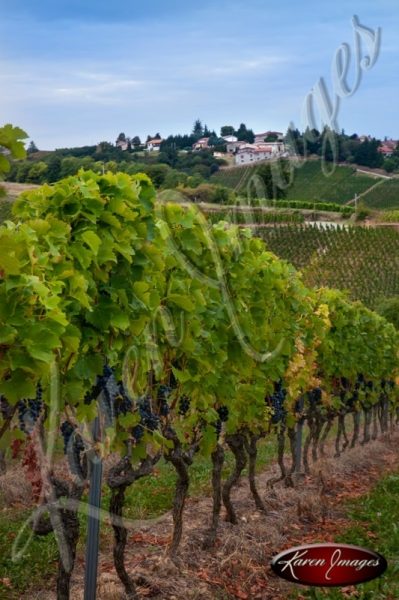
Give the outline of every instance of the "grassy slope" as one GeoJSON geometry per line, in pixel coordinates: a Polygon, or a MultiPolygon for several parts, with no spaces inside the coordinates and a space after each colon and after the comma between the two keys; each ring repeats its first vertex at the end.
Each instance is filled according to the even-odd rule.
{"type": "MultiPolygon", "coordinates": [[[[301,200],[327,202],[335,202],[343,204],[354,198],[355,194],[360,194],[374,185],[376,181],[374,177],[362,174],[357,174],[352,167],[337,166],[334,172],[328,178],[324,175],[321,165],[321,161],[314,160],[301,163],[301,167],[295,170],[294,180],[292,184],[287,190],[287,200],[301,200]]],[[[242,167],[218,172],[210,179],[214,183],[218,183],[236,189],[245,174],[246,181],[256,170],[257,166],[252,166],[247,169],[242,167]]]]}
{"type": "Polygon", "coordinates": [[[343,600],[349,597],[355,597],[361,600],[391,600],[399,598],[399,561],[398,557],[399,545],[399,504],[398,500],[399,490],[399,473],[384,478],[369,494],[351,503],[348,507],[348,515],[353,523],[351,527],[338,536],[335,541],[370,548],[382,554],[388,560],[388,570],[382,577],[367,583],[356,586],[356,592],[351,594],[340,589],[333,589],[329,590],[317,588],[301,593],[300,598],[313,598],[317,600],[343,600]]]}
{"type": "Polygon", "coordinates": [[[365,195],[362,200],[367,206],[371,208],[384,210],[385,209],[392,209],[399,208],[399,177],[391,180],[387,180],[365,195]]]}

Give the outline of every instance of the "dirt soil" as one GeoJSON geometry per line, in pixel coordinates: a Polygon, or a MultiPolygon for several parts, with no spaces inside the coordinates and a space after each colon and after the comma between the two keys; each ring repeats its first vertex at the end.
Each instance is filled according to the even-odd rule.
{"type": "MultiPolygon", "coordinates": [[[[395,434],[345,452],[339,459],[326,458],[313,464],[311,476],[298,478],[295,488],[289,488],[279,482],[272,490],[267,488],[267,481],[279,473],[276,464],[257,477],[258,487],[268,509],[267,515],[254,508],[247,480],[243,478],[233,494],[234,505],[239,516],[239,524],[234,526],[224,521],[223,510],[216,546],[212,551],[201,550],[203,534],[209,522],[211,507],[211,498],[188,499],[185,511],[184,535],[178,559],[174,565],[165,555],[172,529],[172,517],[170,511],[154,522],[141,522],[129,531],[126,565],[132,576],[144,575],[152,587],[138,587],[140,597],[158,600],[286,600],[295,588],[304,589],[276,578],[269,565],[273,556],[286,548],[307,543],[334,541],[335,536],[351,524],[345,517],[345,501],[365,494],[385,474],[397,470],[399,455],[399,436],[395,434]]],[[[112,555],[112,539],[110,535],[109,550],[100,554],[98,600],[120,600],[124,599],[123,590],[114,571],[112,555]]],[[[79,556],[75,569],[71,596],[73,600],[83,600],[84,557],[79,556]]],[[[55,594],[41,591],[36,594],[29,593],[29,600],[55,600],[55,594]]],[[[373,547],[372,533],[369,547],[373,547]]]]}

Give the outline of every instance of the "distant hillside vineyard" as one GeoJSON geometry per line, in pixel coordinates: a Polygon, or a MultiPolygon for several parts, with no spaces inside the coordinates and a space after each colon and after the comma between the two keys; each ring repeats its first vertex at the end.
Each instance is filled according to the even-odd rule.
{"type": "Polygon", "coordinates": [[[361,301],[371,308],[375,308],[382,298],[399,295],[399,233],[391,229],[355,227],[343,228],[330,226],[323,229],[317,226],[290,224],[288,225],[259,229],[256,234],[265,240],[270,250],[302,271],[306,285],[320,287],[325,286],[348,291],[352,299],[361,301]]]}
{"type": "MultiPolygon", "coordinates": [[[[379,180],[374,176],[356,172],[355,168],[351,166],[337,166],[331,175],[327,178],[323,172],[320,160],[311,160],[302,163],[300,167],[295,169],[293,182],[286,190],[286,200],[329,202],[344,204],[354,199],[355,195],[363,195],[361,198],[365,205],[378,209],[384,209],[399,208],[399,178],[384,181],[376,186],[379,180]]],[[[234,189],[239,193],[244,193],[249,180],[256,171],[259,165],[252,165],[248,167],[240,167],[229,169],[222,169],[211,177],[211,181],[234,189]]],[[[333,166],[327,163],[326,168],[333,166]]]]}

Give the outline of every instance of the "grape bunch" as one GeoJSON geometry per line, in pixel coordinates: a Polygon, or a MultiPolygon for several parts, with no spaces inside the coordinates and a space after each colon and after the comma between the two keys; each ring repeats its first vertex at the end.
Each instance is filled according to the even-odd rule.
{"type": "Polygon", "coordinates": [[[189,410],[191,401],[190,400],[187,396],[184,395],[180,398],[179,403],[179,407],[178,414],[181,416],[185,416],[189,410]]]}
{"type": "Polygon", "coordinates": [[[67,455],[68,453],[68,460],[71,472],[76,475],[84,479],[84,475],[82,467],[81,459],[81,455],[85,450],[85,446],[82,437],[78,434],[75,433],[73,437],[73,442],[68,448],[67,455]]]}
{"type": "Polygon", "coordinates": [[[97,382],[92,387],[85,395],[84,398],[84,403],[87,405],[91,404],[92,401],[97,399],[100,394],[102,390],[101,386],[99,382],[99,378],[97,378],[97,382]]]}
{"type": "Polygon", "coordinates": [[[64,443],[64,454],[67,454],[67,452],[69,444],[71,437],[75,430],[75,426],[71,423],[68,421],[66,421],[62,423],[60,428],[64,443]]]}
{"type": "Polygon", "coordinates": [[[320,387],[316,387],[314,388],[308,392],[308,400],[311,408],[314,408],[321,403],[322,399],[322,391],[320,387]]]}
{"type": "Polygon", "coordinates": [[[141,426],[142,425],[151,431],[153,431],[158,428],[159,421],[159,417],[152,412],[151,403],[151,397],[147,395],[139,399],[138,405],[141,422],[141,426]]]}
{"type": "Polygon", "coordinates": [[[17,405],[18,413],[19,427],[22,432],[26,432],[25,421],[25,420],[27,416],[27,404],[26,400],[20,400],[17,405]]]}
{"type": "Polygon", "coordinates": [[[115,416],[125,415],[132,410],[133,405],[131,400],[126,391],[122,381],[118,382],[118,395],[114,399],[115,416]]]}
{"type": "Polygon", "coordinates": [[[132,434],[137,443],[138,442],[142,439],[142,438],[144,434],[144,430],[142,426],[143,425],[137,424],[132,430],[132,434]]]}
{"type": "Polygon", "coordinates": [[[19,401],[17,406],[18,408],[18,413],[19,425],[22,432],[27,433],[31,433],[36,422],[39,417],[43,405],[42,398],[42,388],[40,383],[38,383],[36,391],[36,398],[27,400],[25,399],[19,401]]]}
{"type": "Polygon", "coordinates": [[[162,417],[167,417],[170,411],[168,403],[168,399],[172,391],[171,387],[164,384],[161,384],[158,389],[158,393],[157,397],[159,405],[159,412],[162,417]]]}
{"type": "Polygon", "coordinates": [[[285,419],[287,412],[284,407],[284,403],[286,395],[286,390],[284,389],[281,381],[277,381],[274,386],[274,391],[270,398],[269,402],[273,410],[273,415],[271,421],[273,424],[277,424],[285,419]]]}
{"type": "Polygon", "coordinates": [[[98,382],[102,392],[103,392],[100,397],[101,403],[101,408],[106,418],[106,427],[113,423],[115,416],[115,400],[119,395],[120,391],[114,375],[113,369],[106,364],[103,369],[103,375],[99,376],[98,382]]]}
{"type": "Polygon", "coordinates": [[[229,410],[226,406],[222,406],[217,409],[217,412],[219,416],[219,418],[222,423],[227,421],[229,417],[229,410]]]}

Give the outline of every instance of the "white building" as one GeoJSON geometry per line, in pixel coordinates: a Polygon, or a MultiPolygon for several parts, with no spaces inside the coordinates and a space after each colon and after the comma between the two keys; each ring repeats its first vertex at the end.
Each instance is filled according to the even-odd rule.
{"type": "Polygon", "coordinates": [[[272,149],[267,147],[261,148],[254,145],[247,145],[240,148],[237,152],[235,158],[236,165],[248,164],[272,158],[272,149]]]}
{"type": "Polygon", "coordinates": [[[209,147],[209,137],[203,137],[205,138],[201,138],[198,140],[193,145],[193,150],[199,150],[208,149],[209,147]]]}
{"type": "Polygon", "coordinates": [[[148,152],[159,151],[160,151],[160,147],[163,140],[161,139],[155,139],[157,138],[149,140],[146,144],[146,149],[148,152]]]}
{"type": "Polygon", "coordinates": [[[238,149],[235,158],[236,165],[250,164],[259,161],[282,157],[286,155],[285,147],[283,143],[277,142],[273,142],[266,144],[247,144],[238,149]]]}
{"type": "Polygon", "coordinates": [[[222,136],[223,141],[224,140],[228,143],[233,143],[238,141],[238,138],[236,136],[232,135],[228,135],[226,136],[222,136]]]}
{"type": "Polygon", "coordinates": [[[248,145],[248,142],[242,141],[232,141],[234,142],[229,142],[226,144],[227,152],[232,154],[234,153],[244,146],[248,145]]]}
{"type": "Polygon", "coordinates": [[[129,139],[124,139],[126,140],[117,140],[116,143],[116,147],[122,150],[122,151],[126,151],[128,148],[129,143],[129,139]]]}
{"type": "Polygon", "coordinates": [[[275,137],[277,142],[278,141],[283,141],[284,136],[283,133],[274,131],[269,131],[261,133],[255,134],[255,138],[254,143],[258,144],[259,143],[265,143],[265,139],[271,136],[275,137]]]}

